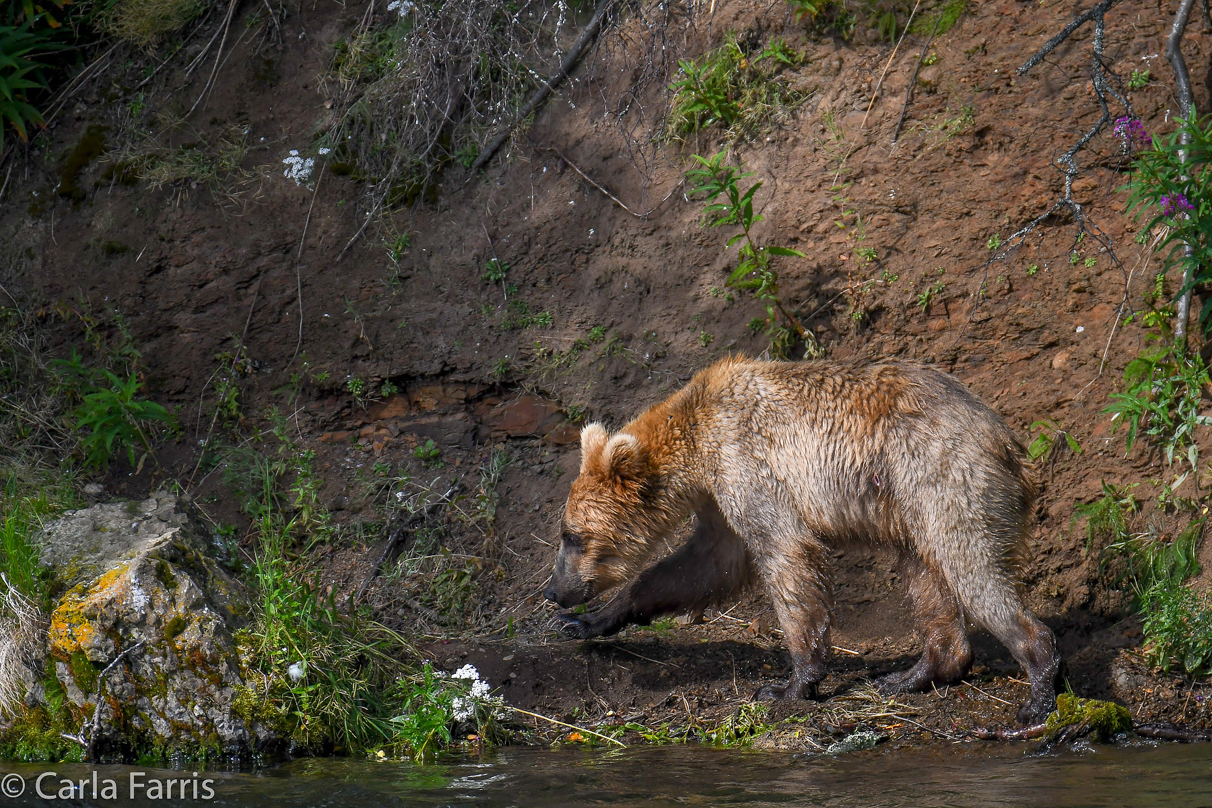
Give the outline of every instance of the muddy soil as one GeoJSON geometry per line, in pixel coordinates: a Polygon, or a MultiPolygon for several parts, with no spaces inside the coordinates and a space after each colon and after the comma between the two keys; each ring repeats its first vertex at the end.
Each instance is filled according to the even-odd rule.
{"type": "MultiPolygon", "coordinates": [[[[608,82],[627,22],[482,176],[447,172],[438,200],[391,213],[389,226],[411,235],[410,247],[393,261],[382,221],[364,229],[363,184],[329,171],[307,188],[282,177],[282,158],[304,147],[325,115],[331,87],[321,80],[335,43],[358,23],[362,9],[321,0],[287,8],[279,45],[237,41],[192,128],[203,144],[239,126],[253,145],[243,167],[262,170],[260,181],[219,192],[189,179],[156,189],[112,170],[131,131],[123,86],[86,82],[28,159],[16,160],[0,214],[6,293],[39,311],[58,356],[82,343],[82,313],[111,335],[121,315],[143,359],[149,396],[175,407],[185,434],[162,448],[161,468],[114,468],[105,481],[109,494],[137,496],[172,477],[218,522],[248,528],[223,469],[199,463],[200,443],[240,445],[269,427],[276,407],[299,445],[314,451],[323,504],[348,531],[323,552],[324,578],[341,596],[359,590],[382,552],[386,473],[475,501],[480,471],[501,450],[511,459],[496,487],[496,519],[487,529],[447,516],[441,543],[476,560],[472,593],[446,614],[408,574],[379,576],[366,593],[383,621],[413,635],[442,667],[473,662],[515,706],[574,723],[695,723],[732,713],[760,685],[788,674],[788,662],[773,615],[760,595],[706,615],[704,624],[630,630],[607,642],[562,640],[540,592],[554,554],[562,503],[578,465],[577,428],[584,419],[617,426],[726,353],[761,354],[767,339],[746,326],[762,309],[743,293],[722,291],[733,257],[679,185],[690,154],[717,151],[721,136],[709,130],[683,144],[628,139],[607,115],[626,79],[608,82]],[[243,343],[252,371],[238,379],[243,421],[213,428],[215,357],[243,343]],[[552,323],[519,328],[509,295],[552,323]],[[507,262],[509,288],[481,280],[487,260],[507,262]]],[[[1085,233],[1067,212],[1043,222],[1023,248],[1000,261],[991,246],[1051,207],[1064,178],[1054,162],[1101,114],[1089,88],[1091,29],[1084,28],[1027,76],[1014,70],[1076,13],[1073,3],[978,2],[929,47],[894,148],[891,141],[925,37],[910,38],[897,54],[864,30],[850,43],[806,35],[780,4],[722,0],[702,9],[670,40],[689,57],[719,43],[728,29],[780,35],[808,55],[791,80],[809,96],[786,123],[735,147],[735,159],[761,181],[759,237],[808,255],[780,262],[781,293],[831,358],[892,357],[930,363],[955,374],[1027,438],[1032,422],[1050,418],[1079,439],[1082,454],[1060,451],[1041,466],[1042,491],[1022,569],[1028,602],[1057,631],[1075,692],[1129,703],[1135,715],[1209,726],[1205,684],[1148,670],[1140,654],[1140,625],[1100,574],[1074,506],[1098,497],[1104,479],[1153,499],[1153,481],[1178,474],[1143,445],[1127,456],[1103,409],[1148,333],[1126,315],[1141,308],[1159,270],[1125,211],[1126,154],[1107,125],[1078,156],[1085,233]]],[[[830,708],[872,676],[912,664],[917,646],[891,559],[854,552],[835,559],[838,590],[835,671],[823,684],[824,703],[790,708],[825,726],[830,708]]],[[[902,738],[943,737],[972,724],[1008,724],[1025,691],[1018,668],[996,641],[978,637],[975,673],[963,685],[900,699],[906,719],[881,721],[902,738]]],[[[1126,0],[1107,15],[1106,58],[1119,75],[1150,69],[1154,79],[1128,96],[1148,131],[1165,132],[1176,108],[1162,45],[1175,5],[1126,0]]],[[[202,89],[202,74],[184,75],[192,47],[144,91],[148,104],[184,112],[202,89]]],[[[1210,104],[1205,80],[1212,36],[1194,24],[1184,44],[1201,111],[1210,104]]],[[[252,29],[257,9],[247,3],[235,25],[252,29]]],[[[1182,527],[1158,512],[1164,530],[1182,527]]],[[[662,103],[659,84],[645,100],[662,103]]]]}

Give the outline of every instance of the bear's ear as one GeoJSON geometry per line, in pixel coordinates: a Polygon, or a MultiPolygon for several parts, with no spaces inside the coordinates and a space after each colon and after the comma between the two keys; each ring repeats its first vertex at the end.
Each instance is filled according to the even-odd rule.
{"type": "Polygon", "coordinates": [[[581,450],[582,454],[581,473],[585,472],[590,466],[598,462],[608,440],[608,433],[601,424],[595,422],[583,427],[581,434],[581,450]]]}
{"type": "Polygon", "coordinates": [[[633,480],[640,479],[643,475],[645,464],[643,450],[638,440],[635,436],[625,433],[619,433],[609,438],[603,452],[602,463],[608,474],[617,478],[633,480]]]}

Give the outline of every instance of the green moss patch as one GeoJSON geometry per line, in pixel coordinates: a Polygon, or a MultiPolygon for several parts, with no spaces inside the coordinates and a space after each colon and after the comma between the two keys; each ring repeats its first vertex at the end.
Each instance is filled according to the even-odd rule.
{"type": "Polygon", "coordinates": [[[1083,727],[1097,740],[1106,742],[1119,733],[1131,731],[1133,723],[1131,716],[1127,708],[1115,702],[1081,698],[1069,693],[1063,693],[1057,696],[1057,709],[1047,719],[1046,726],[1050,733],[1055,734],[1070,727],[1083,727]]]}

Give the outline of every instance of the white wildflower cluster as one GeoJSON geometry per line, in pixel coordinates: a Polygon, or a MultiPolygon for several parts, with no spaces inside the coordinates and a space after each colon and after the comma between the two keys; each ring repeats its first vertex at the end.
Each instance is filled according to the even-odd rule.
{"type": "Polygon", "coordinates": [[[490,696],[490,687],[488,683],[481,679],[477,669],[472,664],[467,664],[451,675],[452,679],[469,681],[470,685],[469,695],[456,697],[452,700],[452,713],[455,720],[464,721],[472,719],[475,713],[476,704],[498,707],[504,704],[500,698],[490,696]]]}
{"type": "Polygon", "coordinates": [[[282,161],[285,166],[284,176],[292,180],[298,185],[302,186],[310,181],[314,168],[315,162],[313,158],[302,158],[298,149],[291,149],[289,156],[282,161]]]}
{"type": "Polygon", "coordinates": [[[415,8],[414,3],[408,0],[393,0],[388,6],[388,11],[396,11],[401,19],[405,17],[415,8]]]}

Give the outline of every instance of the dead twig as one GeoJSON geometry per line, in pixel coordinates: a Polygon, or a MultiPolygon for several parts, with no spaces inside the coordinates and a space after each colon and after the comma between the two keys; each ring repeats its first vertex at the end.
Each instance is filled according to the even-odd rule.
{"type": "Polygon", "coordinates": [[[101,694],[109,673],[125,658],[145,645],[145,641],[141,641],[120,652],[103,670],[98,676],[96,688],[92,700],[95,706],[92,718],[81,727],[80,737],[64,736],[69,739],[77,741],[85,747],[85,760],[90,763],[97,763],[96,752],[97,730],[99,726],[102,702],[101,694]]]}
{"type": "Polygon", "coordinates": [[[588,183],[603,194],[613,202],[632,216],[645,220],[663,206],[676,192],[684,182],[684,178],[656,205],[647,212],[641,213],[633,210],[587,174],[555,147],[546,147],[542,150],[553,153],[558,157],[588,183]]]}
{"type": "Polygon", "coordinates": [[[868,117],[877,97],[888,70],[908,32],[918,9],[920,5],[921,0],[917,0],[903,31],[886,62],[880,77],[874,89],[862,122],[860,126],[860,130],[865,128],[868,117]]]}
{"type": "Polygon", "coordinates": [[[972,737],[984,740],[997,740],[1001,741],[1014,740],[1026,740],[1044,737],[1049,731],[1045,722],[1018,729],[1008,729],[1000,727],[989,728],[983,727],[975,727],[967,733],[972,737]]]}
{"type": "Polygon", "coordinates": [[[921,66],[940,25],[943,15],[941,9],[930,35],[930,36],[920,52],[918,61],[907,88],[900,116],[893,133],[890,152],[894,150],[898,139],[900,130],[906,115],[912,92],[916,83],[921,66]]]}
{"type": "Polygon", "coordinates": [[[1077,225],[1070,251],[1074,250],[1086,234],[1103,247],[1112,262],[1128,277],[1128,271],[1115,253],[1113,241],[1088,216],[1084,206],[1073,198],[1073,183],[1080,174],[1076,156],[1112,119],[1108,98],[1121,105],[1129,117],[1133,114],[1130,102],[1112,83],[1105,59],[1105,14],[1120,0],[1102,0],[1096,6],[1076,17],[1015,71],[1020,76],[1038,64],[1080,26],[1088,22],[1094,22],[1094,35],[1092,39],[1090,70],[1091,89],[1101,112],[1099,119],[1077,139],[1073,145],[1053,161],[1061,170],[1064,180],[1061,196],[1045,211],[1028,222],[1006,238],[990,258],[978,267],[984,272],[981,284],[963,328],[953,344],[957,343],[973,320],[983,298],[988,279],[988,268],[996,262],[1004,260],[1025,244],[1030,236],[1043,240],[1039,228],[1042,223],[1064,211],[1069,211],[1077,225]]]}
{"type": "Polygon", "coordinates": [[[1187,743],[1196,742],[1212,742],[1212,731],[1204,730],[1196,730],[1169,722],[1156,722],[1135,725],[1132,731],[1143,737],[1187,743]]]}
{"type": "Polygon", "coordinates": [[[294,353],[287,367],[291,366],[300,353],[303,338],[304,322],[303,299],[301,276],[302,267],[301,260],[305,241],[322,177],[324,172],[325,163],[321,163],[320,171],[317,176],[316,182],[298,248],[296,259],[297,298],[299,322],[297,342],[294,353]]]}
{"type": "Polygon", "coordinates": [[[183,119],[188,119],[208,95],[213,88],[215,79],[222,62],[223,51],[231,26],[234,15],[240,0],[229,0],[228,10],[221,29],[222,35],[212,70],[200,94],[183,119]]]}
{"type": "Polygon", "coordinates": [[[556,73],[541,84],[521,108],[512,122],[505,126],[481,151],[471,166],[470,172],[471,176],[483,169],[509,137],[518,124],[528,119],[566,79],[579,62],[585,51],[597,36],[603,23],[609,12],[620,0],[600,0],[594,15],[573,44],[556,73]]]}
{"type": "Polygon", "coordinates": [[[535,718],[579,732],[585,733],[602,739],[625,749],[627,745],[618,740],[586,728],[577,726],[510,705],[506,704],[503,707],[514,712],[535,718]]]}

